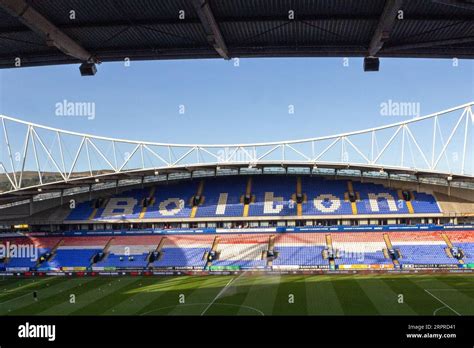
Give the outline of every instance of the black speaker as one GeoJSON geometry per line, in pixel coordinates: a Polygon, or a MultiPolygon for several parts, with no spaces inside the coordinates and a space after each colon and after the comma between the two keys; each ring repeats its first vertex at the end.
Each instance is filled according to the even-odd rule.
{"type": "Polygon", "coordinates": [[[379,71],[379,69],[380,63],[379,58],[373,57],[365,57],[364,60],[364,71],[367,72],[372,72],[379,71]]]}
{"type": "Polygon", "coordinates": [[[93,63],[82,63],[79,68],[80,70],[81,76],[93,76],[96,74],[97,70],[96,65],[93,63]]]}
{"type": "Polygon", "coordinates": [[[352,202],[356,202],[356,196],[353,192],[349,192],[349,201],[352,202]]]}
{"type": "Polygon", "coordinates": [[[410,201],[411,197],[410,193],[407,191],[402,191],[402,195],[405,201],[410,201]]]}
{"type": "Polygon", "coordinates": [[[296,202],[299,204],[303,203],[303,194],[300,193],[296,195],[296,202]]]}
{"type": "Polygon", "coordinates": [[[244,204],[249,204],[251,201],[251,196],[249,195],[245,195],[244,198],[244,204]]]}
{"type": "Polygon", "coordinates": [[[201,200],[201,196],[197,195],[193,197],[193,206],[197,206],[199,205],[201,200]]]}

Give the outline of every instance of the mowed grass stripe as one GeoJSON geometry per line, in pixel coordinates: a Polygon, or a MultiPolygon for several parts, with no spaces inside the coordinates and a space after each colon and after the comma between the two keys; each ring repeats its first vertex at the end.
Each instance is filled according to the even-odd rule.
{"type": "Polygon", "coordinates": [[[126,291],[122,291],[120,295],[121,299],[112,307],[111,307],[102,314],[107,315],[124,315],[137,314],[145,307],[167,292],[161,290],[159,287],[177,279],[148,277],[144,279],[142,285],[138,284],[134,289],[130,289],[126,291]]]}
{"type": "Polygon", "coordinates": [[[404,301],[407,304],[419,315],[433,315],[434,310],[440,307],[439,302],[428,294],[424,289],[424,285],[418,285],[417,281],[430,280],[422,275],[412,275],[414,276],[406,275],[396,275],[392,277],[387,276],[381,279],[395,292],[403,295],[404,301]]]}
{"type": "Polygon", "coordinates": [[[307,277],[305,283],[307,299],[307,313],[311,315],[343,315],[344,312],[339,301],[330,277],[331,276],[319,275],[307,277]]]}
{"type": "Polygon", "coordinates": [[[19,315],[35,315],[48,308],[55,305],[63,300],[63,298],[68,297],[70,293],[95,280],[92,278],[76,278],[72,279],[68,278],[62,278],[55,285],[49,286],[47,282],[45,286],[37,288],[38,301],[35,301],[32,295],[24,297],[21,296],[15,301],[10,302],[7,306],[9,310],[8,314],[19,315]]]}
{"type": "Polygon", "coordinates": [[[231,279],[235,279],[206,311],[205,315],[258,315],[261,310],[265,315],[322,314],[336,315],[347,314],[384,314],[391,315],[408,314],[433,315],[457,315],[424,290],[427,289],[462,315],[474,314],[474,276],[466,274],[404,274],[366,275],[362,274],[348,275],[242,275],[237,276],[177,276],[155,277],[89,277],[81,278],[59,277],[32,278],[26,279],[12,278],[2,284],[4,290],[0,292],[0,315],[32,315],[39,314],[62,315],[105,314],[200,315],[222,290],[231,279]],[[295,304],[288,304],[288,294],[295,294],[295,304]],[[70,293],[76,294],[76,304],[69,304],[70,293]],[[179,294],[185,294],[186,305],[179,304],[179,294]],[[398,294],[404,294],[404,304],[398,304],[398,294]],[[37,290],[39,301],[34,301],[32,293],[37,290]]]}
{"type": "MultiPolygon", "coordinates": [[[[82,286],[76,287],[74,290],[62,295],[59,301],[54,305],[46,309],[39,314],[43,315],[69,315],[95,301],[106,296],[114,291],[119,287],[124,286],[130,282],[131,282],[130,278],[118,278],[104,277],[102,278],[95,278],[94,282],[87,283],[82,286]],[[70,303],[69,298],[70,294],[75,294],[75,303],[70,303]]],[[[91,312],[85,314],[98,314],[92,310],[91,312]]]]}
{"type": "Polygon", "coordinates": [[[379,315],[378,311],[366,294],[364,290],[360,286],[353,276],[340,275],[332,277],[331,280],[337,296],[345,315],[379,315]]]}
{"type": "MultiPolygon", "coordinates": [[[[427,290],[432,294],[430,294],[425,291],[426,295],[431,297],[437,302],[437,309],[444,306],[443,302],[453,309],[455,310],[453,311],[449,308],[438,311],[436,315],[457,315],[454,311],[462,315],[468,315],[473,313],[474,303],[473,298],[460,291],[456,288],[450,285],[439,276],[427,278],[423,282],[417,278],[413,280],[416,285],[427,290]],[[434,296],[441,300],[434,299],[434,296]]],[[[454,279],[450,281],[452,285],[455,281],[454,279]]],[[[469,284],[469,288],[473,288],[473,286],[469,284]]]]}
{"type": "Polygon", "coordinates": [[[376,308],[379,313],[383,315],[416,315],[416,313],[408,304],[399,302],[398,294],[381,279],[374,278],[360,279],[355,278],[357,282],[362,290],[364,290],[367,296],[376,308]]]}
{"type": "Polygon", "coordinates": [[[247,307],[253,308],[262,312],[266,315],[270,315],[273,313],[275,301],[277,296],[279,285],[283,278],[279,275],[258,276],[248,275],[250,276],[245,276],[239,279],[241,290],[247,293],[247,295],[242,303],[236,303],[242,307],[239,307],[236,315],[258,315],[259,311],[251,310],[247,307]]]}
{"type": "Polygon", "coordinates": [[[184,304],[178,303],[180,304],[167,313],[170,315],[201,315],[213,302],[219,294],[224,295],[220,292],[227,290],[226,285],[237,276],[218,276],[216,277],[209,277],[197,287],[190,294],[186,295],[184,304]]]}
{"type": "MultiPolygon", "coordinates": [[[[217,300],[209,307],[205,313],[205,315],[238,315],[247,296],[251,288],[258,277],[242,274],[234,278],[232,282],[221,294],[217,300]]],[[[259,315],[258,311],[250,309],[246,309],[244,315],[259,315]]]]}
{"type": "Polygon", "coordinates": [[[307,276],[293,276],[282,277],[281,280],[276,298],[274,302],[273,315],[307,315],[306,289],[306,284],[305,279],[307,276]]]}
{"type": "Polygon", "coordinates": [[[42,289],[47,283],[50,286],[62,282],[64,278],[58,277],[54,278],[50,277],[46,277],[44,278],[15,279],[11,283],[3,284],[2,289],[0,292],[0,304],[6,301],[17,297],[22,294],[31,293],[36,290],[42,289]]]}
{"type": "MultiPolygon", "coordinates": [[[[174,278],[167,284],[165,284],[161,287],[162,293],[159,297],[151,302],[140,310],[138,314],[145,315],[166,315],[174,310],[176,306],[180,306],[180,295],[184,295],[185,304],[192,304],[188,300],[190,295],[197,290],[208,280],[213,278],[215,279],[219,278],[218,276],[212,277],[188,276],[179,276],[174,278]]],[[[199,309],[200,308],[204,309],[204,305],[199,305],[195,306],[185,306],[180,309],[185,313],[182,314],[193,314],[195,315],[200,314],[199,309]],[[192,307],[197,307],[198,309],[192,307]]]]}
{"type": "Polygon", "coordinates": [[[104,296],[102,296],[70,314],[75,315],[86,315],[90,313],[97,315],[104,314],[109,308],[113,307],[124,300],[126,298],[133,302],[133,298],[127,294],[127,291],[134,289],[142,285],[145,279],[140,277],[133,277],[128,284],[121,284],[109,282],[108,284],[103,284],[100,291],[107,291],[109,286],[111,292],[104,296]]]}
{"type": "MultiPolygon", "coordinates": [[[[70,302],[72,293],[75,297],[76,303],[78,302],[81,295],[90,291],[98,287],[107,282],[107,278],[77,278],[72,282],[70,283],[71,287],[66,288],[56,294],[57,295],[46,300],[40,300],[36,307],[26,308],[22,311],[31,311],[35,314],[42,315],[63,315],[68,314],[61,311],[60,308],[65,307],[72,307],[77,305],[70,302]]],[[[66,280],[67,283],[69,280],[66,280]]]]}
{"type": "MultiPolygon", "coordinates": [[[[459,275],[454,275],[447,277],[439,277],[441,276],[436,277],[437,280],[447,285],[447,288],[451,288],[474,300],[474,279],[472,276],[471,278],[459,275]]],[[[470,307],[471,311],[469,311],[469,315],[474,315],[474,302],[470,307]]]]}

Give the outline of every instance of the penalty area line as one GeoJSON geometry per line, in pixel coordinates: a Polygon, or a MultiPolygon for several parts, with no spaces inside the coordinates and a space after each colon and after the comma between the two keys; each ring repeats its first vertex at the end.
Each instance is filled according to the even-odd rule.
{"type": "MultiPolygon", "coordinates": [[[[424,291],[426,292],[442,304],[446,307],[448,308],[456,314],[456,315],[461,316],[461,314],[459,313],[443,301],[429,291],[430,290],[425,289],[424,291]]],[[[435,313],[440,309],[442,308],[440,308],[436,310],[435,313]]]]}

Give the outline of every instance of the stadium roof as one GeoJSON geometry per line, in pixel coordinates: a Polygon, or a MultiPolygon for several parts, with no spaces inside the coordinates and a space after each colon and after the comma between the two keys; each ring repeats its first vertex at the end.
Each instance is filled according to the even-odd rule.
{"type": "Polygon", "coordinates": [[[101,0],[0,0],[0,67],[4,68],[89,62],[121,61],[128,57],[132,60],[253,57],[371,57],[474,58],[474,0],[468,0],[386,0],[318,0],[287,1],[283,0],[159,0],[101,0]]]}
{"type": "Polygon", "coordinates": [[[103,182],[139,178],[161,174],[192,173],[200,171],[219,171],[223,169],[239,170],[246,167],[250,169],[279,168],[306,168],[307,175],[314,169],[354,170],[363,173],[378,172],[393,175],[409,175],[418,178],[439,178],[449,181],[470,183],[474,181],[472,155],[474,148],[471,138],[474,116],[472,102],[423,116],[382,126],[332,135],[304,139],[241,144],[174,144],[113,138],[74,132],[36,124],[1,115],[0,119],[3,130],[0,140],[5,155],[0,163],[0,203],[8,203],[34,196],[41,192],[56,191],[103,182]],[[26,141],[10,142],[9,129],[16,129],[12,136],[26,141]],[[442,128],[450,134],[446,141],[437,130],[442,128]],[[17,166],[12,154],[22,154],[17,166]],[[457,154],[454,158],[446,154],[448,150],[457,154]]]}

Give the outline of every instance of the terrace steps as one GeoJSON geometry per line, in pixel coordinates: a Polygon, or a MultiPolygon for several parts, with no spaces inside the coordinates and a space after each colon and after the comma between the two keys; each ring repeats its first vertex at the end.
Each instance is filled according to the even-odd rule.
{"type": "MultiPolygon", "coordinates": [[[[51,256],[48,261],[48,262],[53,260],[56,254],[57,249],[62,245],[64,244],[64,239],[60,239],[53,247],[50,252],[51,256]]],[[[36,262],[36,266],[38,266],[42,263],[41,262],[39,258],[36,262]]]]}
{"type": "Polygon", "coordinates": [[[144,218],[147,211],[148,207],[149,206],[154,204],[154,196],[156,188],[154,185],[150,190],[150,192],[147,198],[150,200],[150,204],[146,206],[143,206],[141,211],[139,215],[139,218],[142,219],[144,218]]]}
{"type": "MultiPolygon", "coordinates": [[[[269,238],[268,245],[268,251],[274,251],[275,241],[275,235],[271,235],[269,238]]],[[[268,267],[272,267],[273,263],[273,261],[269,259],[267,259],[267,265],[268,267]]],[[[266,258],[266,255],[265,256],[266,258]]]]}
{"type": "MultiPolygon", "coordinates": [[[[297,177],[297,179],[296,192],[297,196],[302,194],[302,182],[301,177],[297,177]]],[[[303,215],[302,204],[301,202],[297,203],[297,216],[301,216],[303,215]]]]}
{"type": "MultiPolygon", "coordinates": [[[[408,210],[410,214],[415,214],[414,209],[411,201],[414,199],[414,195],[413,192],[410,191],[409,193],[410,195],[410,200],[406,201],[405,202],[408,210]]],[[[402,190],[397,190],[397,194],[399,199],[400,200],[404,201],[404,196],[403,198],[402,190]]]]}
{"type": "MultiPolygon", "coordinates": [[[[347,181],[347,188],[348,190],[347,199],[345,194],[345,199],[348,200],[349,200],[349,194],[350,194],[354,195],[354,191],[352,181],[347,181]]],[[[358,213],[357,205],[356,202],[351,202],[351,207],[352,213],[353,215],[357,215],[358,213]]]]}
{"type": "MultiPolygon", "coordinates": [[[[220,238],[219,236],[216,236],[213,241],[210,252],[211,251],[213,251],[217,253],[217,249],[219,244],[220,238]]],[[[209,268],[212,264],[212,262],[211,261],[207,261],[205,267],[205,268],[209,268]]],[[[208,252],[207,251],[204,255],[206,258],[207,259],[208,252]]]]}
{"type": "MultiPolygon", "coordinates": [[[[392,250],[394,249],[389,235],[386,233],[384,233],[383,236],[387,249],[384,249],[384,255],[389,258],[390,258],[390,256],[388,250],[392,250]]],[[[399,266],[400,264],[400,262],[398,260],[392,259],[392,261],[395,266],[399,266]]]]}
{"type": "MultiPolygon", "coordinates": [[[[451,258],[455,258],[454,257],[452,254],[451,250],[454,246],[451,241],[449,237],[446,233],[442,233],[441,236],[445,242],[447,246],[447,248],[445,248],[446,255],[451,258]]],[[[459,264],[464,264],[464,260],[460,259],[458,259],[459,264]]]]}
{"type": "MultiPolygon", "coordinates": [[[[160,253],[164,246],[166,242],[167,237],[163,237],[159,242],[156,247],[154,251],[155,252],[160,253]]],[[[150,256],[148,256],[147,262],[148,260],[147,267],[150,267],[153,262],[150,262],[149,259],[150,256]]],[[[158,260],[162,257],[160,256],[159,256],[158,260]]]]}
{"type": "MultiPolygon", "coordinates": [[[[325,236],[327,248],[332,250],[334,251],[333,247],[332,238],[331,234],[326,234],[325,236]]],[[[333,259],[329,259],[329,262],[331,269],[335,268],[335,261],[333,259]]],[[[324,254],[323,257],[324,259],[324,254]]]]}
{"type": "MultiPolygon", "coordinates": [[[[191,218],[195,218],[197,213],[198,207],[199,205],[203,203],[202,195],[204,188],[204,180],[201,180],[198,186],[197,193],[196,191],[196,196],[200,197],[200,201],[199,204],[195,205],[192,206],[191,214],[190,216],[191,218]]],[[[192,201],[194,198],[193,196],[192,201]]]]}
{"type": "MultiPolygon", "coordinates": [[[[249,177],[247,181],[246,190],[245,196],[251,196],[252,188],[252,177],[249,177]]],[[[248,217],[249,211],[249,203],[246,203],[244,204],[243,217],[248,217]]],[[[243,199],[242,200],[243,202],[243,199]]]]}

